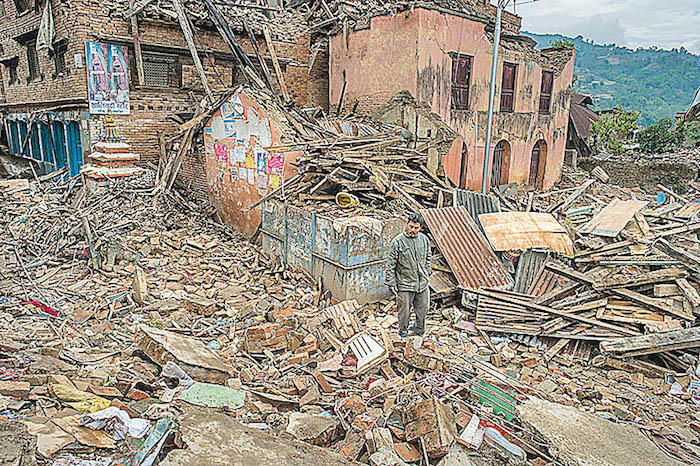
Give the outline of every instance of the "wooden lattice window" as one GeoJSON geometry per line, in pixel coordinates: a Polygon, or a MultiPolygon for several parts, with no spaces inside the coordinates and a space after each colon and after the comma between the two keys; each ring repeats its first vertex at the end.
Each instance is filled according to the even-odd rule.
{"type": "Polygon", "coordinates": [[[143,52],[142,56],[143,58],[144,80],[145,86],[156,87],[164,87],[177,88],[182,87],[181,64],[178,56],[143,52]]]}
{"type": "Polygon", "coordinates": [[[40,79],[40,75],[39,60],[37,51],[36,46],[36,39],[26,42],[29,77],[28,78],[30,82],[36,80],[40,79]]]}

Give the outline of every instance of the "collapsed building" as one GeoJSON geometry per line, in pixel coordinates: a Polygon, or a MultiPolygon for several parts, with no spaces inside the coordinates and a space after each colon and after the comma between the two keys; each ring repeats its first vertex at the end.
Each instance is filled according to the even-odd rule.
{"type": "Polygon", "coordinates": [[[659,184],[662,194],[607,184],[616,177],[598,165],[589,173],[562,166],[574,52],[566,47],[537,51],[519,34],[520,18],[506,13],[498,67],[490,194],[469,191],[480,184],[494,9],[484,0],[382,3],[339,0],[293,0],[288,5],[182,0],[58,4],[13,0],[0,20],[4,136],[11,154],[29,165],[25,176],[0,182],[0,463],[98,466],[110,464],[370,464],[374,466],[545,464],[673,464],[700,462],[700,367],[699,184],[684,194],[659,184]],[[384,280],[386,250],[410,212],[422,213],[431,250],[430,307],[425,335],[398,336],[397,311],[384,280]]]}
{"type": "MultiPolygon", "coordinates": [[[[5,138],[10,154],[34,161],[38,173],[69,166],[71,175],[76,175],[102,133],[106,114],[115,116],[117,130],[141,155],[141,163],[158,165],[167,136],[190,118],[201,97],[229,88],[247,77],[244,67],[237,67],[234,53],[209,17],[205,3],[173,1],[167,4],[144,1],[133,3],[113,1],[96,4],[17,0],[4,3],[5,12],[0,21],[0,76],[5,138]]],[[[327,88],[323,72],[310,73],[310,31],[298,15],[280,12],[285,21],[269,22],[261,9],[236,9],[246,13],[245,18],[222,4],[220,14],[247,54],[253,55],[253,43],[271,70],[273,65],[269,47],[275,47],[275,63],[289,89],[289,98],[300,105],[325,105],[323,95],[313,87],[327,88]]]]}
{"type": "MultiPolygon", "coordinates": [[[[109,2],[94,6],[19,0],[7,3],[5,16],[0,19],[3,41],[0,56],[5,139],[10,154],[35,161],[39,173],[67,166],[75,176],[103,130],[104,114],[114,114],[118,131],[141,155],[141,165],[160,163],[167,136],[193,115],[201,97],[247,82],[268,88],[301,106],[367,113],[387,103],[397,92],[406,91],[428,106],[459,134],[448,154],[438,160],[453,185],[476,190],[481,184],[489,79],[495,13],[493,7],[482,0],[452,5],[444,2],[384,5],[375,4],[334,6],[334,13],[316,3],[296,2],[293,9],[223,2],[109,2]]],[[[497,79],[497,96],[490,173],[491,186],[510,184],[548,189],[558,179],[563,162],[573,65],[573,49],[535,50],[532,40],[519,35],[520,17],[505,12],[497,79]]]]}

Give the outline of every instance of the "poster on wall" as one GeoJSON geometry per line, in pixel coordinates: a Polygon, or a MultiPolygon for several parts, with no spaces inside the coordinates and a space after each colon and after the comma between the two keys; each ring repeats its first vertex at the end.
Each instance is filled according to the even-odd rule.
{"type": "Polygon", "coordinates": [[[126,58],[126,46],[93,42],[86,42],[86,56],[89,102],[89,110],[91,114],[103,114],[126,115],[130,114],[130,104],[128,70],[126,58]]]}

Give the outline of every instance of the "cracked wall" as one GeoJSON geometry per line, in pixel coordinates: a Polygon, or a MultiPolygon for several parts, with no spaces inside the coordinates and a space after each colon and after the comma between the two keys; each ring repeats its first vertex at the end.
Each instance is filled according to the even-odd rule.
{"type": "MultiPolygon", "coordinates": [[[[343,85],[347,80],[345,102],[358,102],[358,111],[366,112],[385,102],[401,90],[408,90],[420,103],[425,103],[461,136],[443,160],[445,171],[454,182],[470,189],[480,189],[482,180],[493,45],[491,32],[487,30],[486,24],[463,17],[425,8],[418,8],[392,16],[372,18],[370,28],[332,37],[330,49],[330,105],[337,104],[343,85]],[[451,105],[451,52],[472,56],[469,90],[469,108],[465,110],[452,110],[451,105]]],[[[511,148],[508,181],[522,186],[528,184],[533,148],[544,139],[547,154],[543,172],[538,184],[545,189],[551,187],[560,176],[563,164],[573,72],[573,54],[571,50],[556,50],[536,51],[524,38],[504,35],[499,52],[492,148],[502,139],[508,141],[511,148]],[[499,114],[501,73],[503,62],[517,64],[513,112],[499,114]],[[543,69],[555,72],[549,114],[540,114],[538,110],[543,69]]]]}

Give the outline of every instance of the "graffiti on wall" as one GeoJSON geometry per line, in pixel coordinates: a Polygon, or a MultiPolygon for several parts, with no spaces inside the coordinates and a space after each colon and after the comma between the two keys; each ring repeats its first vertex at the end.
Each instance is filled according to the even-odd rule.
{"type": "Polygon", "coordinates": [[[235,95],[228,101],[224,103],[204,130],[205,151],[208,157],[214,159],[219,167],[224,168],[218,172],[221,177],[230,177],[230,182],[248,184],[262,196],[272,189],[280,187],[283,179],[284,157],[280,154],[271,153],[266,149],[273,145],[269,119],[253,106],[244,106],[239,96],[235,95]]]}
{"type": "Polygon", "coordinates": [[[109,114],[128,115],[130,111],[130,104],[128,70],[126,58],[126,46],[93,42],[86,42],[86,54],[88,89],[89,109],[91,114],[109,114]]]}

